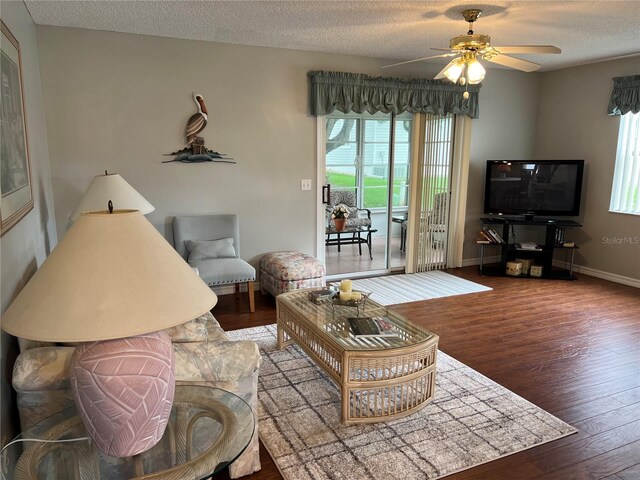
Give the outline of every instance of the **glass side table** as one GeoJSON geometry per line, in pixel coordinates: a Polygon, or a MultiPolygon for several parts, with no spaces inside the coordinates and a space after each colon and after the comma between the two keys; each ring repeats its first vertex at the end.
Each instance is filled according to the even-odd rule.
{"type": "MultiPolygon", "coordinates": [[[[191,478],[204,479],[225,468],[243,452],[253,436],[255,421],[252,410],[246,402],[236,395],[220,389],[202,386],[176,386],[174,402],[170,418],[162,440],[150,450],[134,457],[122,458],[109,457],[98,450],[91,440],[58,443],[18,442],[8,447],[3,454],[1,476],[2,480],[69,479],[83,480],[162,479],[191,478]]],[[[60,440],[88,436],[74,406],[45,419],[20,434],[17,439],[60,440]]]]}

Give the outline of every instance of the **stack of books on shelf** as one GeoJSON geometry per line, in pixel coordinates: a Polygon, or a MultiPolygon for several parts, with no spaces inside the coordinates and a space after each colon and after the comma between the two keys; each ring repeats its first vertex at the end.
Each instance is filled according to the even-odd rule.
{"type": "Polygon", "coordinates": [[[478,237],[476,241],[479,244],[504,244],[505,241],[498,232],[491,228],[489,228],[480,231],[478,237]]]}
{"type": "Polygon", "coordinates": [[[565,240],[565,229],[563,228],[559,228],[556,230],[555,241],[555,246],[558,247],[564,247],[571,248],[575,247],[575,242],[569,240],[565,240]]]}

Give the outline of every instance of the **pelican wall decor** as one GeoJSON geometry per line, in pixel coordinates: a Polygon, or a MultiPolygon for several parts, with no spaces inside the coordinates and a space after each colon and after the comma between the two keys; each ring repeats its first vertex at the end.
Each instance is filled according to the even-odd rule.
{"type": "Polygon", "coordinates": [[[200,137],[197,137],[198,132],[199,133],[206,127],[208,119],[208,113],[202,95],[194,94],[194,100],[198,111],[190,117],[187,123],[185,135],[186,135],[187,144],[193,144],[197,140],[204,140],[200,137]]]}
{"type": "Polygon", "coordinates": [[[178,162],[189,163],[216,162],[229,163],[237,163],[231,158],[218,152],[206,148],[204,139],[198,135],[207,126],[208,120],[208,112],[202,95],[193,93],[193,97],[197,110],[189,119],[186,126],[185,132],[187,147],[177,151],[165,155],[176,157],[171,160],[162,161],[162,163],[178,162]]]}

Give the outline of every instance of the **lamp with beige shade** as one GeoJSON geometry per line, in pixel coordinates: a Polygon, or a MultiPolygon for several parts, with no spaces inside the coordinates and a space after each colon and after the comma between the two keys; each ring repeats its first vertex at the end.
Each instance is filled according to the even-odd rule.
{"type": "Polygon", "coordinates": [[[119,174],[109,174],[105,169],[105,174],[95,176],[85,191],[82,198],[70,218],[72,222],[76,220],[82,212],[98,211],[104,209],[108,202],[111,200],[116,209],[127,209],[138,210],[144,215],[154,211],[155,207],[150,203],[137,191],[119,174]]]}
{"type": "Polygon", "coordinates": [[[73,356],[71,368],[71,381],[77,408],[88,432],[101,450],[111,456],[131,456],[147,450],[159,441],[166,427],[174,393],[174,354],[169,337],[160,330],[181,324],[207,312],[217,303],[217,297],[142,214],[132,210],[114,210],[81,214],[62,240],[3,315],[2,328],[10,334],[32,340],[55,342],[81,342],[73,356]]]}

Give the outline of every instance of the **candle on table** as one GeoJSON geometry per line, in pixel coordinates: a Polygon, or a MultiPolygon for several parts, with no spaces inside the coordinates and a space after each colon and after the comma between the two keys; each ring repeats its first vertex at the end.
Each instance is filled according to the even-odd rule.
{"type": "Polygon", "coordinates": [[[343,292],[347,292],[351,293],[352,289],[352,281],[348,279],[344,279],[346,280],[342,280],[340,284],[340,291],[343,292]]]}
{"type": "Polygon", "coordinates": [[[352,295],[351,291],[348,292],[341,290],[339,293],[340,300],[343,301],[350,301],[352,297],[352,295]]]}
{"type": "Polygon", "coordinates": [[[351,295],[351,300],[358,301],[360,301],[362,298],[362,293],[360,292],[352,292],[351,295]]]}

